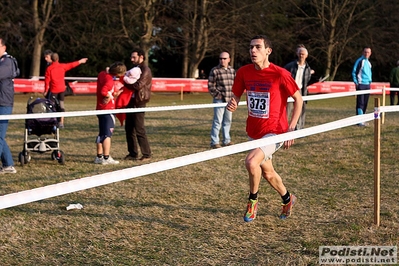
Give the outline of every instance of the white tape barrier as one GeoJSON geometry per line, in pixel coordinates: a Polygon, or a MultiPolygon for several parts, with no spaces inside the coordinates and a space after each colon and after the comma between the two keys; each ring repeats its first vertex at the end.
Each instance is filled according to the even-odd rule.
{"type": "MultiPolygon", "coordinates": [[[[382,92],[382,90],[380,89],[372,89],[374,90],[369,90],[353,91],[349,92],[333,93],[323,94],[304,96],[302,97],[304,101],[308,101],[317,100],[327,99],[343,97],[358,95],[364,94],[377,93],[382,92]]],[[[288,102],[293,102],[293,99],[290,97],[288,100],[288,102]]]]}
{"type": "MultiPolygon", "coordinates": [[[[74,80],[79,81],[77,80],[82,81],[97,81],[97,77],[65,77],[64,79],[69,81],[74,80]]],[[[45,76],[33,76],[29,79],[36,80],[44,80],[45,78],[45,76]]]]}
{"type": "MultiPolygon", "coordinates": [[[[197,153],[175,158],[143,165],[108,173],[82,178],[24,191],[0,196],[0,209],[3,209],[15,206],[45,199],[96,187],[155,173],[189,165],[213,159],[253,149],[258,147],[280,142],[287,140],[300,138],[345,127],[372,120],[376,117],[379,118],[380,113],[376,109],[376,113],[371,113],[363,115],[359,115],[328,123],[313,127],[274,136],[268,138],[250,141],[221,148],[197,153]]],[[[387,111],[399,111],[399,106],[391,106],[380,109],[387,111]]]]}
{"type": "Polygon", "coordinates": [[[381,106],[380,109],[380,113],[386,112],[384,113],[391,112],[398,112],[399,110],[399,105],[393,105],[391,106],[381,106]]]}
{"type": "MultiPolygon", "coordinates": [[[[226,106],[226,103],[219,103],[215,104],[210,104],[185,105],[171,106],[152,107],[138,108],[119,109],[111,110],[95,110],[85,111],[63,112],[41,113],[27,114],[23,114],[1,115],[0,120],[32,119],[39,118],[62,117],[67,117],[90,116],[104,114],[130,113],[141,112],[173,111],[177,110],[200,109],[207,108],[222,107],[226,106]]],[[[354,95],[365,94],[372,92],[379,92],[382,90],[379,89],[375,90],[369,90],[348,92],[338,93],[322,94],[318,95],[304,96],[302,100],[307,101],[326,99],[341,97],[345,97],[354,95]]],[[[246,105],[246,101],[241,101],[238,105],[246,105]]],[[[287,101],[291,102],[294,100],[290,97],[287,101]]]]}
{"type": "MultiPolygon", "coordinates": [[[[226,103],[219,103],[215,104],[204,104],[190,105],[168,106],[155,107],[135,108],[120,109],[108,110],[98,110],[84,111],[62,112],[43,113],[25,114],[3,115],[0,116],[0,120],[27,119],[45,118],[56,117],[70,117],[89,116],[105,114],[129,113],[144,112],[172,111],[177,110],[199,109],[208,108],[218,107],[222,107],[226,105],[226,103]]],[[[245,102],[241,103],[240,101],[240,105],[246,104],[245,102]]]]}

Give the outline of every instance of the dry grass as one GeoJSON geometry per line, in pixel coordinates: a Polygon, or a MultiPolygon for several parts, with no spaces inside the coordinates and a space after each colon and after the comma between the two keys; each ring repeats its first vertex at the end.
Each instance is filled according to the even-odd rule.
{"type": "MultiPolygon", "coordinates": [[[[245,224],[242,219],[247,197],[247,174],[243,163],[244,153],[237,154],[172,170],[11,208],[0,211],[0,265],[316,265],[318,260],[318,247],[322,245],[398,245],[399,211],[397,196],[399,192],[398,181],[399,114],[389,113],[382,128],[381,181],[381,227],[373,226],[373,127],[349,127],[297,140],[292,149],[278,152],[274,157],[274,165],[290,191],[296,194],[299,200],[292,217],[285,221],[279,220],[280,198],[263,180],[259,194],[260,200],[257,220],[245,224]],[[68,211],[64,208],[69,204],[78,202],[84,205],[84,209],[68,211]]],[[[94,140],[97,133],[97,119],[93,117],[66,118],[66,128],[61,131],[61,147],[66,155],[66,164],[62,165],[50,160],[50,154],[33,154],[31,162],[23,168],[17,165],[18,174],[1,176],[0,195],[134,166],[139,163],[123,162],[116,166],[99,166],[92,163],[95,156],[94,140]]],[[[155,161],[181,156],[208,149],[212,109],[147,113],[147,127],[155,161]]],[[[354,115],[354,97],[308,102],[307,127],[317,125],[354,115]]],[[[187,94],[183,103],[178,95],[157,95],[153,96],[151,106],[181,104],[210,103],[211,99],[209,95],[187,94]]],[[[23,121],[11,121],[7,138],[15,159],[23,144],[23,121]]],[[[234,115],[232,131],[233,142],[246,142],[245,127],[246,110],[242,105],[234,115]]],[[[77,96],[66,98],[66,110],[86,110],[95,108],[94,96],[77,96]]],[[[122,159],[126,153],[123,128],[118,127],[113,138],[112,157],[122,159]]],[[[14,113],[24,113],[28,95],[17,95],[14,113]]],[[[369,111],[374,102],[371,97],[369,111]]]]}

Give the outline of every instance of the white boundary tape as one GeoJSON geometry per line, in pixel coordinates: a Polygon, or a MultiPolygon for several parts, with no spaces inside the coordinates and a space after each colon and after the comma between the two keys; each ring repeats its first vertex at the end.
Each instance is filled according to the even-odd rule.
{"type": "Polygon", "coordinates": [[[299,138],[357,124],[363,122],[369,121],[379,117],[381,111],[389,112],[399,111],[399,106],[382,107],[374,113],[354,116],[309,128],[282,134],[268,138],[250,141],[214,150],[209,150],[184,156],[148,164],[102,174],[68,181],[33,189],[0,196],[0,209],[3,209],[32,202],[83,190],[117,182],[155,173],[197,163],[241,152],[253,149],[259,147],[287,140],[299,138]]]}
{"type": "MultiPolygon", "coordinates": [[[[226,103],[220,103],[216,104],[206,104],[188,105],[166,106],[156,107],[134,108],[123,109],[107,110],[96,110],[84,111],[64,112],[43,113],[27,114],[23,114],[1,115],[0,120],[32,119],[37,118],[62,117],[67,117],[90,116],[104,114],[128,113],[141,112],[148,112],[169,111],[180,110],[209,108],[226,106],[226,103]]],[[[302,97],[304,101],[308,101],[325,99],[343,97],[362,94],[373,92],[381,92],[381,89],[373,89],[375,90],[354,91],[352,92],[334,93],[306,96],[302,97]]],[[[241,101],[238,105],[246,105],[246,101],[241,101]]],[[[291,98],[287,101],[291,102],[294,100],[291,98]]]]}
{"type": "Polygon", "coordinates": [[[155,173],[176,168],[241,152],[256,148],[262,146],[323,132],[363,122],[368,121],[374,118],[374,113],[364,115],[356,116],[330,123],[324,124],[314,127],[283,134],[263,139],[246,142],[214,150],[209,150],[180,157],[121,170],[112,172],[83,178],[42,187],[30,190],[0,196],[0,209],[7,208],[49,198],[100,186],[155,173]]]}

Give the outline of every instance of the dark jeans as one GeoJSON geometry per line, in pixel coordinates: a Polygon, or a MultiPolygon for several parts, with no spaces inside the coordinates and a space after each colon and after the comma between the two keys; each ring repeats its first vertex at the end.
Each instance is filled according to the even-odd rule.
{"type": "MultiPolygon", "coordinates": [[[[140,147],[141,152],[144,157],[151,157],[151,151],[147,137],[144,122],[145,112],[140,112],[138,113],[127,113],[126,116],[125,130],[126,136],[127,146],[130,156],[134,157],[138,157],[138,144],[140,147]]],[[[145,107],[145,105],[138,106],[133,103],[129,103],[128,108],[138,108],[145,107]]]]}
{"type": "MultiPolygon", "coordinates": [[[[398,95],[398,98],[397,105],[399,105],[399,92],[397,91],[390,91],[390,105],[395,105],[395,96],[398,95]]],[[[393,85],[390,87],[395,88],[399,88],[399,85],[393,85]]]]}
{"type": "MultiPolygon", "coordinates": [[[[367,107],[370,94],[363,94],[361,95],[357,95],[356,98],[356,114],[359,115],[365,114],[366,112],[367,107]]],[[[366,90],[370,90],[370,86],[369,84],[365,85],[364,84],[360,84],[356,86],[356,91],[366,90]]]]}
{"type": "MultiPolygon", "coordinates": [[[[0,156],[2,164],[3,167],[12,166],[14,165],[14,163],[11,152],[7,143],[5,139],[7,130],[8,128],[8,120],[0,120],[0,156]]],[[[0,115],[8,115],[12,114],[12,107],[10,106],[0,106],[0,115]]]]}

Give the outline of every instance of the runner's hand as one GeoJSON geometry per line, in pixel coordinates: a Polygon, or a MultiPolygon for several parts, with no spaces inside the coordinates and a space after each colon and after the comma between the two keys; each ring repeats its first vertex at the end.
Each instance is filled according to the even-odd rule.
{"type": "Polygon", "coordinates": [[[237,109],[238,105],[234,97],[228,102],[228,103],[226,107],[228,111],[233,112],[237,109]]]}

